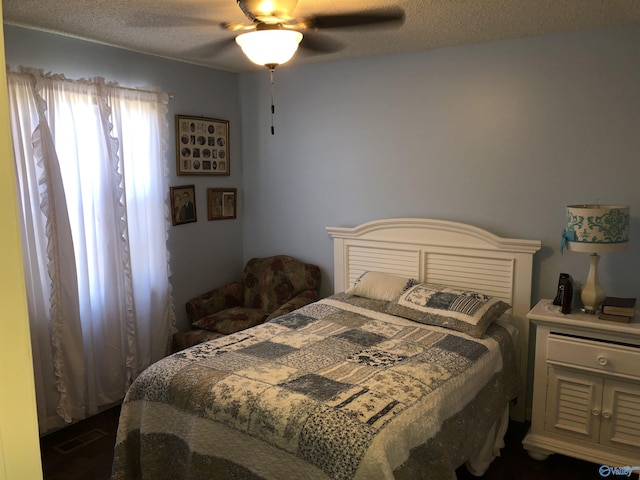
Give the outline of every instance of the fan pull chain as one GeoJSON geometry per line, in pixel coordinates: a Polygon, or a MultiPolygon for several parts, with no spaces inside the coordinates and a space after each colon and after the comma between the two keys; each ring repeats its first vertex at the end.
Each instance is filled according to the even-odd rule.
{"type": "Polygon", "coordinates": [[[274,97],[274,79],[273,81],[274,68],[269,68],[270,76],[270,82],[271,104],[271,134],[275,136],[274,117],[275,112],[274,97]]]}

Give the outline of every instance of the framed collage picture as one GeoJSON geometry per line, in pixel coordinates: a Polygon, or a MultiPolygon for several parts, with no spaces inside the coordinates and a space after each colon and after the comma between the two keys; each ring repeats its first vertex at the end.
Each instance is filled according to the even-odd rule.
{"type": "Polygon", "coordinates": [[[236,213],[237,207],[237,188],[207,188],[208,220],[216,220],[235,219],[237,215],[236,213]]]}
{"type": "Polygon", "coordinates": [[[175,115],[177,175],[230,175],[229,136],[229,122],[225,120],[191,116],[175,115]]]}

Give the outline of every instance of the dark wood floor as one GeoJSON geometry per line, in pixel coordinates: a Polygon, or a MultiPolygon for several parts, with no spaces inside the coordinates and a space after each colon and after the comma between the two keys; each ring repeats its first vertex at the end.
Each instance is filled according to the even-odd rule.
{"type": "MultiPolygon", "coordinates": [[[[116,407],[88,419],[41,438],[41,446],[44,480],[106,480],[110,478],[119,409],[116,407]]],[[[598,472],[599,465],[581,461],[560,455],[552,455],[543,463],[531,459],[522,447],[521,442],[527,430],[527,424],[511,422],[505,440],[506,445],[499,458],[495,459],[488,470],[482,478],[488,480],[579,480],[602,479],[598,472]]],[[[469,480],[479,478],[470,475],[464,466],[456,471],[458,480],[469,480]]]]}
{"type": "Polygon", "coordinates": [[[40,442],[44,480],[106,480],[110,478],[117,427],[120,408],[114,407],[99,414],[43,437],[40,442]]]}
{"type": "MultiPolygon", "coordinates": [[[[488,480],[501,480],[505,479],[524,480],[582,480],[603,479],[598,472],[600,465],[595,464],[556,454],[550,455],[546,461],[534,461],[524,449],[521,443],[530,425],[511,421],[505,439],[505,446],[502,450],[500,456],[493,461],[488,470],[481,478],[488,480]]],[[[464,466],[456,471],[458,480],[478,479],[467,472],[464,466]]]]}

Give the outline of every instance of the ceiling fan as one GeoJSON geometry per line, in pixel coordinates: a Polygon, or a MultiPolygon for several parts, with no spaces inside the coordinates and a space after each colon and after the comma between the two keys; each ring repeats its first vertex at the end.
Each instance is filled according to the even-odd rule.
{"type": "Polygon", "coordinates": [[[293,57],[299,46],[313,53],[333,53],[344,47],[339,42],[317,33],[318,30],[355,27],[362,27],[385,24],[401,24],[404,20],[404,11],[399,7],[382,8],[346,13],[293,17],[293,11],[297,4],[297,0],[237,0],[238,6],[251,23],[222,23],[221,27],[227,30],[242,33],[235,38],[236,43],[240,46],[247,57],[254,63],[265,66],[272,71],[275,67],[288,61],[293,57]]]}
{"type": "Polygon", "coordinates": [[[271,84],[271,135],[275,132],[273,122],[275,110],[273,98],[273,72],[276,67],[290,60],[296,52],[299,46],[313,53],[333,53],[344,47],[339,42],[317,33],[317,30],[354,27],[363,27],[382,24],[401,24],[404,20],[404,11],[399,7],[386,8],[338,14],[312,15],[294,18],[293,13],[298,0],[236,0],[239,7],[251,23],[247,24],[237,23],[222,23],[221,27],[228,30],[242,33],[235,38],[235,42],[239,45],[247,57],[255,64],[266,66],[270,70],[271,84]]]}

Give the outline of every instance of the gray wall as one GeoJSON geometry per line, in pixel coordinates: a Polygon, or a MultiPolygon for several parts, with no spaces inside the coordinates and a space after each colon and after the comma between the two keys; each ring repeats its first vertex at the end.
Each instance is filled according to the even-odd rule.
{"type": "Polygon", "coordinates": [[[170,228],[168,242],[171,256],[172,282],[178,326],[183,328],[187,326],[184,305],[189,298],[237,278],[243,266],[242,245],[242,189],[239,188],[238,220],[207,221],[206,189],[221,187],[242,187],[242,156],[240,111],[237,75],[64,37],[5,25],[5,47],[7,64],[14,70],[20,65],[63,74],[70,79],[101,77],[131,87],[158,86],[175,97],[169,101],[168,117],[170,136],[166,160],[170,175],[169,186],[196,185],[197,222],[170,228]],[[175,142],[173,122],[175,114],[202,116],[230,120],[230,149],[232,160],[230,176],[177,176],[175,164],[175,142]]]}
{"type": "Polygon", "coordinates": [[[382,217],[429,217],[470,223],[502,236],[542,240],[543,249],[535,255],[533,301],[554,296],[559,272],[570,272],[579,283],[586,280],[589,256],[571,252],[560,255],[559,248],[565,205],[598,201],[631,205],[632,239],[628,252],[602,255],[599,280],[609,295],[640,296],[640,160],[640,27],[634,26],[457,47],[407,54],[304,66],[284,66],[275,70],[276,136],[270,136],[268,71],[240,75],[244,163],[244,258],[283,251],[317,263],[323,268],[323,294],[331,293],[333,268],[332,243],[324,226],[351,226],[382,217]]]}

